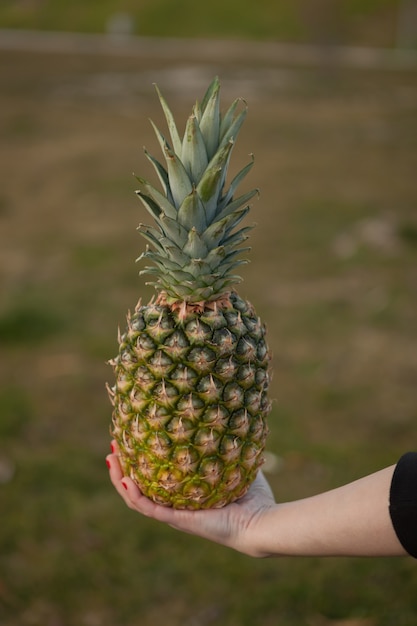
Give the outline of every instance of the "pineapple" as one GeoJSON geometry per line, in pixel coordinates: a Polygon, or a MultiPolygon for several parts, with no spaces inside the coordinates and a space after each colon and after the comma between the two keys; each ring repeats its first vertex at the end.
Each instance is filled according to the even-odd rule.
{"type": "Polygon", "coordinates": [[[150,274],[157,294],[148,304],[137,303],[134,314],[128,314],[126,331],[119,335],[119,354],[111,361],[117,382],[108,390],[113,409],[111,434],[118,442],[123,473],[132,478],[146,496],[160,504],[181,509],[219,508],[244,495],[263,461],[262,455],[268,431],[266,420],[270,407],[267,395],[269,376],[269,356],[264,326],[251,304],[238,295],[233,286],[242,279],[233,273],[234,268],[247,261],[235,257],[250,248],[241,248],[250,227],[238,227],[250,208],[246,205],[258,191],[254,189],[235,198],[236,188],[252,167],[253,160],[232,179],[227,189],[226,177],[233,146],[246,114],[246,105],[239,99],[235,100],[223,117],[220,111],[220,83],[216,77],[210,85],[201,103],[196,102],[181,139],[172,113],[157,87],[157,91],[169,131],[169,142],[153,124],[165,161],[165,166],[144,150],[161,182],[163,193],[141,178],[138,196],[155,221],[153,226],[140,225],[139,230],[150,245],[137,260],[146,259],[152,263],[140,272],[150,274]]]}

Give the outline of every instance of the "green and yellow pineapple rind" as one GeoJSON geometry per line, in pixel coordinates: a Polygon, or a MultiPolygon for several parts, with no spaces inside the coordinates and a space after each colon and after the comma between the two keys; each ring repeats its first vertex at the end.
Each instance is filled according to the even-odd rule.
{"type": "Polygon", "coordinates": [[[196,103],[181,139],[168,105],[158,91],[170,133],[170,143],[155,129],[166,162],[165,167],[146,152],[162,184],[162,193],[141,178],[138,195],[154,219],[155,226],[140,226],[140,232],[151,245],[140,257],[153,262],[142,271],[153,275],[158,297],[146,305],[138,304],[133,315],[128,316],[126,331],[119,338],[119,354],[112,362],[117,382],[108,392],[113,405],[112,432],[118,443],[123,471],[135,481],[145,495],[162,505],[192,509],[220,507],[241,497],[252,483],[263,460],[262,454],[268,432],[267,418],[270,408],[267,393],[269,381],[269,356],[264,326],[252,307],[234,291],[234,285],[241,280],[232,271],[245,260],[236,260],[249,227],[238,227],[248,210],[247,202],[256,194],[254,190],[235,198],[235,191],[250,169],[253,161],[238,173],[225,191],[226,176],[233,144],[246,114],[246,107],[239,112],[239,100],[235,101],[222,118],[219,103],[219,81],[214,79],[200,105],[196,103]]]}
{"type": "Polygon", "coordinates": [[[268,430],[266,420],[269,409],[267,394],[269,356],[265,338],[265,328],[250,305],[232,291],[228,304],[220,309],[207,309],[201,313],[188,310],[183,314],[165,305],[139,305],[128,321],[127,332],[120,338],[120,354],[115,360],[116,384],[110,394],[115,407],[112,432],[119,445],[124,473],[132,478],[146,495],[158,503],[183,508],[203,508],[220,507],[243,495],[255,477],[260,464],[268,430]]]}

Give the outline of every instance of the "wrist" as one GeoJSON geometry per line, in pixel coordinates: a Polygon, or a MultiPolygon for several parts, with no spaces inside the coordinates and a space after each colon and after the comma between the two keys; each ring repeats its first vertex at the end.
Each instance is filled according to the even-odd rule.
{"type": "Polygon", "coordinates": [[[279,555],[276,550],[276,540],[279,535],[279,510],[282,505],[278,504],[273,504],[264,508],[256,513],[256,517],[251,521],[252,531],[252,539],[249,543],[251,547],[245,553],[257,558],[268,558],[279,555]]]}

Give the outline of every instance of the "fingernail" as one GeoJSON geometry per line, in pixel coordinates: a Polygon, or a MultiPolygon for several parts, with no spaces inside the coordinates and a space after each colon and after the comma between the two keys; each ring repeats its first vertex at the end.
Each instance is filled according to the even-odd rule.
{"type": "Polygon", "coordinates": [[[121,481],[121,483],[125,490],[129,489],[128,488],[127,484],[125,482],[121,481]]]}
{"type": "Polygon", "coordinates": [[[107,458],[106,460],[106,464],[109,469],[111,468],[111,464],[109,460],[107,458]]]}
{"type": "Polygon", "coordinates": [[[112,441],[110,445],[111,451],[113,453],[115,453],[115,447],[112,441]]]}

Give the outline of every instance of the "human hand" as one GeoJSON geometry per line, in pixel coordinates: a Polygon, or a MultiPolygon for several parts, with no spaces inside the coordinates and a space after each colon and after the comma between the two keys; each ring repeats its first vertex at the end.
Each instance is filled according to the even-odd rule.
{"type": "Polygon", "coordinates": [[[263,549],[262,544],[263,534],[261,530],[261,522],[270,510],[276,506],[271,489],[262,472],[258,472],[257,477],[249,489],[246,495],[237,501],[222,508],[196,511],[180,510],[159,505],[144,496],[134,482],[128,477],[124,477],[118,458],[117,442],[113,441],[112,446],[113,453],[108,455],[106,459],[109,469],[111,482],[128,507],[146,516],[165,523],[178,530],[199,536],[214,542],[227,546],[245,554],[256,557],[268,556],[268,552],[263,549]]]}

